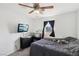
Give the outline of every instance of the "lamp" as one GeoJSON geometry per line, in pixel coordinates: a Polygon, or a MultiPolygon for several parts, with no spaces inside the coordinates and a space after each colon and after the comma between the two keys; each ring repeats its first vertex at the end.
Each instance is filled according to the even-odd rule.
{"type": "Polygon", "coordinates": [[[37,9],[36,8],[35,13],[39,14],[43,14],[43,10],[39,9],[37,9]]]}

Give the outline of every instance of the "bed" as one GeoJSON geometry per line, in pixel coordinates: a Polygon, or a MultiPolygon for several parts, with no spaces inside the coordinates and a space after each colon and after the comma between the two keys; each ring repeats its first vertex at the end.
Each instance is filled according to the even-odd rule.
{"type": "MultiPolygon", "coordinates": [[[[55,42],[57,41],[52,41],[53,39],[52,40],[46,39],[42,39],[38,41],[32,43],[31,46],[30,52],[30,56],[78,56],[79,54],[79,40],[71,37],[66,37],[68,38],[62,38],[67,41],[69,42],[65,44],[62,44],[55,42]]],[[[56,39],[54,40],[60,40],[58,39],[60,38],[56,39]]]]}

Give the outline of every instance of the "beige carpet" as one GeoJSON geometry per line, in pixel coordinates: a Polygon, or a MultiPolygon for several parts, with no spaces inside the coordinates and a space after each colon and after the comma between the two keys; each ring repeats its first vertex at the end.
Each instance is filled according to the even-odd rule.
{"type": "Polygon", "coordinates": [[[26,48],[22,50],[17,51],[9,55],[10,56],[29,56],[30,52],[30,47],[29,47],[27,48],[26,48]]]}

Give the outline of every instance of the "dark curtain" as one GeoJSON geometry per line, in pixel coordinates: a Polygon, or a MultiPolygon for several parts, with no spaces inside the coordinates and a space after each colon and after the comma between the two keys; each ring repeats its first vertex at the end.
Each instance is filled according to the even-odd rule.
{"type": "Polygon", "coordinates": [[[52,21],[44,21],[44,24],[42,34],[42,38],[44,38],[44,29],[47,23],[49,22],[52,27],[52,34],[51,32],[50,36],[55,37],[54,28],[54,20],[52,21]]]}
{"type": "Polygon", "coordinates": [[[44,36],[44,29],[47,23],[47,21],[44,21],[43,28],[42,35],[42,39],[44,36]]]}
{"type": "Polygon", "coordinates": [[[52,27],[52,34],[51,32],[50,36],[55,37],[54,28],[54,21],[49,21],[49,22],[52,27]]]}

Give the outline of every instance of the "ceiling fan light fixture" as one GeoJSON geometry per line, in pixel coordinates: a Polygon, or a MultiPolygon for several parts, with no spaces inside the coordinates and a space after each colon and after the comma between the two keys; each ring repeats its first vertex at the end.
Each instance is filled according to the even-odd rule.
{"type": "Polygon", "coordinates": [[[39,14],[40,13],[39,10],[34,10],[36,11],[34,12],[39,14]]]}

